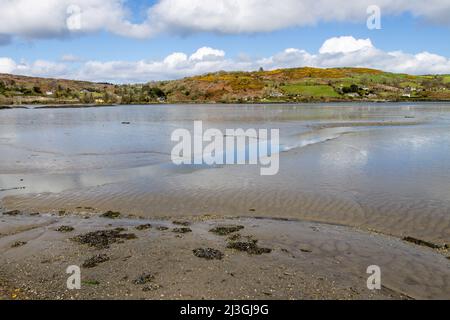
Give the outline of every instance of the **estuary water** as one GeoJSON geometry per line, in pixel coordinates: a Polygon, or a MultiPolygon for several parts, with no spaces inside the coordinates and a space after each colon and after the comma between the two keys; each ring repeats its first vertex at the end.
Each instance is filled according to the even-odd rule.
{"type": "Polygon", "coordinates": [[[34,211],[77,210],[88,207],[150,217],[211,215],[224,216],[258,216],[307,220],[359,227],[397,236],[412,236],[440,243],[450,243],[450,103],[405,103],[397,104],[344,103],[334,104],[258,105],[173,105],[43,109],[33,107],[0,111],[0,197],[5,208],[34,211]],[[194,121],[203,121],[204,129],[280,129],[280,170],[276,176],[260,176],[260,166],[250,165],[194,166],[175,166],[171,160],[171,152],[175,144],[171,139],[172,131],[182,128],[192,130],[194,121]]]}

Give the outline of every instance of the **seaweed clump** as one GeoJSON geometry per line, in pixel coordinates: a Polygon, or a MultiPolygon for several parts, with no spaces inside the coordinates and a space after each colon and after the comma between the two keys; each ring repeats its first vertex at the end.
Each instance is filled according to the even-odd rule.
{"type": "Polygon", "coordinates": [[[93,268],[97,266],[102,263],[109,261],[111,259],[105,254],[99,254],[101,255],[96,255],[89,259],[84,262],[82,266],[84,268],[93,268]]]}
{"type": "Polygon", "coordinates": [[[74,231],[74,228],[70,226],[62,226],[57,229],[55,230],[58,232],[64,233],[68,233],[74,231]]]}
{"type": "Polygon", "coordinates": [[[199,258],[202,258],[208,260],[222,260],[224,255],[223,254],[223,253],[218,250],[210,248],[201,248],[193,250],[194,255],[199,258]]]}
{"type": "Polygon", "coordinates": [[[121,213],[119,212],[108,211],[103,214],[100,216],[104,218],[115,219],[119,218],[121,215],[121,213]]]}
{"type": "Polygon", "coordinates": [[[141,231],[147,230],[152,228],[152,225],[150,224],[142,224],[144,225],[140,225],[136,227],[136,230],[141,231]]]}
{"type": "Polygon", "coordinates": [[[141,275],[133,281],[133,284],[138,285],[144,285],[148,283],[153,281],[155,279],[155,275],[151,273],[145,273],[141,275]]]}
{"type": "Polygon", "coordinates": [[[124,230],[120,228],[112,230],[103,230],[92,232],[72,238],[71,240],[81,244],[85,244],[98,249],[107,249],[111,244],[119,242],[119,241],[136,239],[137,238],[135,234],[124,234],[122,233],[124,230]]]}
{"type": "Polygon", "coordinates": [[[240,231],[245,228],[243,227],[245,226],[235,225],[227,225],[225,226],[218,226],[210,230],[210,232],[221,236],[226,236],[240,231]]]}
{"type": "Polygon", "coordinates": [[[12,211],[4,212],[3,215],[14,216],[20,215],[22,213],[18,210],[14,210],[12,211]]]}
{"type": "Polygon", "coordinates": [[[411,237],[407,237],[403,238],[404,241],[416,244],[416,245],[428,247],[434,249],[441,249],[445,247],[446,246],[441,246],[434,243],[429,242],[411,237]]]}
{"type": "Polygon", "coordinates": [[[176,228],[172,230],[172,232],[181,234],[190,233],[193,231],[189,228],[184,227],[182,228],[176,228]]]}
{"type": "Polygon", "coordinates": [[[232,249],[243,252],[247,252],[249,254],[254,255],[258,255],[267,254],[272,252],[272,249],[259,247],[257,244],[258,240],[252,240],[250,241],[244,242],[240,241],[234,242],[229,242],[227,246],[227,248],[232,249]]]}

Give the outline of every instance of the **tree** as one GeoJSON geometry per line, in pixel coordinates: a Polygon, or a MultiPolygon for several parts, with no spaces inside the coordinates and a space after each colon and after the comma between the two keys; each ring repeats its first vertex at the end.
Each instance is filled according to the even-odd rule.
{"type": "Polygon", "coordinates": [[[33,90],[36,94],[42,94],[42,91],[40,87],[36,86],[35,87],[34,85],[33,90]]]}
{"type": "Polygon", "coordinates": [[[343,86],[342,91],[344,94],[353,93],[358,93],[359,91],[360,90],[358,85],[354,84],[353,84],[349,87],[344,87],[343,86]]]}
{"type": "Polygon", "coordinates": [[[84,94],[82,98],[82,102],[88,104],[90,104],[94,102],[94,98],[91,92],[88,92],[84,94]]]}

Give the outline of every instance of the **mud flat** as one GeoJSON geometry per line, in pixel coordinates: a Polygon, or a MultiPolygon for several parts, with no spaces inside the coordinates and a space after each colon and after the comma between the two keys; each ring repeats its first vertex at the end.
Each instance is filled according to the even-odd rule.
{"type": "Polygon", "coordinates": [[[437,250],[398,239],[335,225],[296,221],[247,218],[226,218],[210,216],[200,216],[191,218],[150,220],[130,217],[123,214],[109,218],[90,210],[75,214],[62,211],[56,214],[18,213],[0,215],[0,296],[4,299],[450,299],[450,261],[445,250],[437,250]],[[373,291],[367,289],[367,266],[378,265],[382,272],[382,289],[373,291]],[[66,268],[72,265],[81,266],[82,290],[68,290],[66,268]],[[182,229],[187,232],[175,232],[182,229]]]}

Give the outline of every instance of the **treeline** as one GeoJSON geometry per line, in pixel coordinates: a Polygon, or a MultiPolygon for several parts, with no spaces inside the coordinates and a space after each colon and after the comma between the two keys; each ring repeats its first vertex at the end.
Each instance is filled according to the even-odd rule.
{"type": "Polygon", "coordinates": [[[165,92],[160,88],[155,85],[146,84],[144,85],[127,85],[97,84],[80,88],[75,88],[71,85],[57,84],[51,85],[47,84],[43,85],[19,83],[13,80],[0,80],[0,104],[8,104],[19,103],[22,101],[29,103],[36,103],[49,102],[62,103],[66,102],[70,103],[97,104],[144,104],[162,102],[166,101],[167,97],[165,92]]]}

